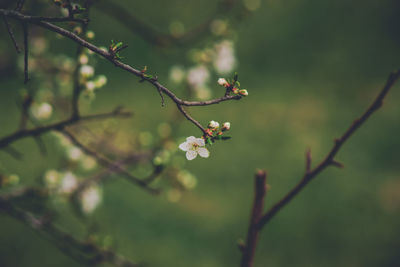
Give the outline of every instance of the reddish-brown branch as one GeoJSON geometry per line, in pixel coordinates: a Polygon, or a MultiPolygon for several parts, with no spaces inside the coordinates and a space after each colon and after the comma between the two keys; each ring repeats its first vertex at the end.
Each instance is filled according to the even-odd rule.
{"type": "Polygon", "coordinates": [[[242,254],[241,267],[253,267],[253,261],[259,233],[257,226],[262,215],[264,203],[266,192],[266,181],[267,175],[265,171],[259,171],[256,173],[255,180],[255,185],[254,198],[250,220],[246,243],[242,248],[242,254]]]}
{"type": "Polygon", "coordinates": [[[356,119],[341,137],[336,139],[333,147],[322,162],[319,163],[315,168],[310,170],[311,160],[311,154],[306,157],[307,166],[305,174],[299,183],[291,190],[267,212],[262,217],[258,225],[259,231],[264,226],[284,207],[315,177],[328,167],[331,166],[342,167],[343,165],[335,160],[334,158],[344,144],[360,126],[364,124],[372,114],[380,108],[386,95],[400,77],[400,70],[391,73],[388,78],[387,82],[373,102],[361,116],[360,118],[356,119]]]}

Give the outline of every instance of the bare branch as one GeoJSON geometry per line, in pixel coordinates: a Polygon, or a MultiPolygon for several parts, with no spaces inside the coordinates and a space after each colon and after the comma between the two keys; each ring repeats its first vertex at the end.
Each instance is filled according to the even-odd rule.
{"type": "Polygon", "coordinates": [[[29,129],[25,129],[19,130],[11,134],[0,139],[0,149],[8,146],[14,142],[23,138],[30,137],[34,137],[39,136],[50,131],[58,130],[58,131],[62,130],[67,126],[73,125],[79,122],[94,120],[103,119],[113,117],[120,117],[122,118],[129,117],[133,114],[130,112],[122,111],[119,107],[113,111],[108,113],[103,113],[91,115],[83,116],[77,119],[74,118],[62,121],[52,124],[45,126],[40,126],[35,128],[29,129]]]}
{"type": "Polygon", "coordinates": [[[18,54],[19,53],[21,52],[21,50],[15,38],[15,36],[11,27],[11,26],[8,21],[6,16],[3,15],[3,18],[4,22],[9,34],[15,48],[18,54]]]}
{"type": "Polygon", "coordinates": [[[136,177],[131,174],[126,170],[119,165],[121,164],[117,164],[104,156],[90,149],[77,140],[71,133],[64,129],[59,131],[66,136],[73,144],[79,148],[86,154],[95,158],[99,164],[105,167],[118,172],[124,175],[127,179],[129,181],[143,188],[150,193],[154,194],[158,194],[160,191],[157,189],[152,188],[148,186],[148,183],[136,177]]]}
{"type": "Polygon", "coordinates": [[[253,267],[253,261],[258,238],[259,234],[259,230],[257,226],[262,215],[265,197],[267,189],[266,184],[267,173],[261,170],[256,173],[255,180],[255,184],[254,199],[248,232],[246,244],[242,248],[242,254],[241,267],[253,267]]]}
{"type": "Polygon", "coordinates": [[[33,214],[12,204],[11,199],[18,197],[23,197],[25,194],[36,193],[42,194],[35,189],[26,188],[28,189],[20,190],[11,195],[4,196],[0,196],[0,212],[5,212],[10,216],[20,221],[29,227],[56,246],[61,252],[69,256],[78,262],[88,265],[93,265],[107,262],[112,264],[115,266],[134,267],[139,265],[117,254],[113,251],[101,248],[92,243],[77,240],[77,239],[54,225],[48,217],[40,217],[33,214]]]}
{"type": "Polygon", "coordinates": [[[360,118],[356,119],[341,137],[335,140],[334,146],[332,148],[325,158],[313,169],[305,173],[300,182],[291,190],[267,212],[262,217],[258,225],[258,229],[261,229],[285,206],[314,178],[328,167],[333,165],[335,166],[342,167],[343,165],[335,160],[334,158],[344,144],[356,130],[368,120],[373,113],[379,109],[382,105],[385,97],[389,91],[398,80],[400,77],[400,69],[390,74],[385,85],[373,102],[361,116],[360,118]]]}

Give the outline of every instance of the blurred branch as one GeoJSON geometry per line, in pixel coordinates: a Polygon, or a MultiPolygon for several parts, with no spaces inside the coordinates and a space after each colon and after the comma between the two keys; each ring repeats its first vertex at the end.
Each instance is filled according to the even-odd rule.
{"type": "Polygon", "coordinates": [[[206,101],[186,101],[179,98],[171,91],[157,81],[157,78],[147,75],[142,71],[136,69],[127,64],[123,63],[117,59],[116,55],[111,51],[106,51],[88,42],[77,35],[60,27],[47,22],[34,20],[29,16],[10,10],[0,9],[0,14],[11,17],[16,19],[34,24],[60,34],[76,42],[82,46],[105,58],[114,64],[115,66],[120,68],[133,74],[141,79],[140,82],[145,81],[151,83],[158,91],[163,93],[176,103],[179,109],[186,118],[202,130],[203,134],[207,135],[207,133],[198,121],[192,118],[185,112],[181,106],[203,106],[215,104],[230,100],[240,100],[242,96],[238,95],[226,96],[206,101]]]}
{"type": "Polygon", "coordinates": [[[266,182],[267,175],[265,171],[258,171],[255,176],[255,183],[254,200],[253,204],[252,209],[246,243],[240,247],[242,252],[241,267],[250,267],[253,265],[253,261],[259,233],[257,226],[262,215],[264,203],[264,199],[267,191],[266,182]]]}
{"type": "Polygon", "coordinates": [[[95,265],[107,262],[115,266],[129,267],[140,266],[110,250],[101,248],[92,243],[88,242],[80,241],[74,237],[54,225],[49,216],[37,216],[13,204],[12,199],[22,197],[27,194],[41,194],[37,189],[31,188],[24,188],[24,189],[13,192],[6,195],[0,195],[0,212],[6,213],[10,216],[20,221],[52,243],[62,252],[81,264],[90,265],[95,265]]]}
{"type": "Polygon", "coordinates": [[[22,129],[0,139],[0,149],[4,148],[8,146],[14,142],[23,138],[30,137],[34,137],[39,136],[50,131],[59,131],[64,129],[65,127],[76,124],[79,122],[94,120],[109,118],[116,117],[129,117],[133,114],[130,112],[124,111],[118,108],[113,111],[106,113],[102,113],[84,116],[77,118],[72,118],[45,126],[39,126],[35,128],[29,129],[22,129]]]}
{"type": "Polygon", "coordinates": [[[249,267],[253,266],[252,260],[257,239],[258,232],[260,232],[267,223],[297,195],[301,192],[303,188],[309,184],[309,182],[319,175],[324,170],[330,166],[343,167],[343,164],[335,160],[336,155],[342,147],[345,142],[369,119],[371,115],[375,112],[383,105],[383,101],[389,91],[400,78],[400,70],[397,70],[389,75],[386,83],[373,102],[360,117],[355,120],[340,138],[335,139],[333,147],[326,156],[315,168],[311,169],[311,154],[310,150],[306,150],[305,161],[305,173],[299,183],[295,186],[279,201],[260,217],[258,217],[260,205],[258,200],[262,197],[261,190],[258,193],[257,188],[261,187],[261,182],[262,178],[257,178],[259,175],[256,176],[256,185],[255,200],[253,204],[253,213],[249,228],[249,232],[246,245],[242,247],[243,255],[241,267],[249,267]],[[258,183],[257,179],[260,180],[258,183]]]}
{"type": "Polygon", "coordinates": [[[148,183],[132,175],[128,171],[121,167],[121,165],[90,149],[77,140],[71,133],[64,129],[59,131],[66,136],[73,144],[79,148],[86,154],[95,158],[99,164],[106,168],[108,168],[113,171],[123,174],[127,179],[129,181],[143,188],[150,193],[155,194],[159,193],[160,190],[149,187],[148,183]]]}
{"type": "Polygon", "coordinates": [[[106,0],[101,0],[96,3],[95,8],[108,15],[119,22],[135,34],[137,34],[147,42],[163,47],[168,47],[174,45],[182,45],[195,40],[201,37],[210,30],[211,25],[214,19],[221,16],[222,13],[226,17],[236,4],[237,0],[220,0],[214,13],[206,20],[191,30],[186,32],[180,36],[175,36],[171,34],[166,34],[161,32],[150,25],[142,21],[131,12],[114,1],[106,0]]]}
{"type": "Polygon", "coordinates": [[[11,26],[8,21],[6,16],[3,16],[3,19],[8,32],[10,37],[17,52],[18,53],[22,52],[21,51],[21,50],[15,38],[15,36],[11,27],[11,26]]]}

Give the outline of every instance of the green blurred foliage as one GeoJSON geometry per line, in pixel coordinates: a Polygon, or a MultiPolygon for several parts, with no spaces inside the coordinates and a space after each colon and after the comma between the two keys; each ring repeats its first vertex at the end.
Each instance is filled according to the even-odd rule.
{"type": "MultiPolygon", "coordinates": [[[[82,221],[75,218],[67,208],[57,223],[77,236],[85,238],[87,224],[97,228],[99,240],[111,237],[111,247],[132,260],[146,263],[150,266],[199,267],[238,266],[240,259],[237,240],[245,237],[252,198],[253,176],[257,168],[268,169],[268,182],[271,186],[266,201],[267,208],[280,198],[300,179],[304,169],[304,151],[311,147],[314,163],[322,159],[333,142],[368,105],[384,83],[389,73],[400,66],[399,2],[394,0],[368,1],[264,0],[258,9],[235,23],[237,58],[241,84],[249,90],[250,95],[242,101],[189,109],[205,125],[209,120],[230,121],[232,139],[212,146],[210,159],[198,159],[187,163],[186,168],[197,176],[199,185],[192,191],[186,192],[178,203],[170,203],[164,195],[154,197],[121,179],[105,186],[103,204],[93,215],[82,221]]],[[[379,111],[354,135],[337,156],[345,165],[344,169],[327,169],[266,226],[262,233],[256,255],[255,266],[399,266],[400,262],[400,169],[399,114],[400,85],[396,85],[379,111]]],[[[118,122],[116,126],[133,132],[150,131],[155,135],[158,124],[170,119],[176,108],[168,99],[166,107],[161,107],[157,91],[104,61],[100,61],[95,72],[107,74],[109,84],[97,94],[89,112],[109,110],[121,103],[136,114],[131,120],[118,122]]],[[[185,46],[161,49],[147,43],[110,17],[95,9],[91,14],[90,29],[96,33],[95,44],[107,46],[111,39],[121,40],[130,46],[122,52],[125,61],[140,69],[146,65],[164,83],[179,95],[184,92],[167,80],[170,67],[177,64],[188,66],[187,51],[193,47],[200,48],[212,38],[185,46]]],[[[80,266],[19,222],[1,214],[0,219],[0,266],[80,266]]],[[[181,21],[188,30],[208,17],[216,5],[215,1],[190,1],[176,0],[127,1],[121,3],[142,20],[167,33],[170,22],[181,21]]],[[[23,139],[14,146],[25,154],[21,162],[0,151],[1,169],[20,175],[21,183],[30,184],[40,180],[46,170],[57,167],[64,158],[50,145],[48,157],[42,157],[32,139],[23,139]]],[[[19,89],[23,87],[22,73],[10,71],[12,75],[0,75],[0,132],[2,136],[12,132],[18,123],[19,111],[15,104],[19,89]]],[[[51,51],[73,54],[76,46],[71,42],[56,39],[49,34],[51,51]]],[[[198,129],[185,120],[176,131],[176,139],[199,134],[198,129]]],[[[17,60],[3,25],[1,25],[1,52],[17,60]]],[[[222,89],[214,84],[215,96],[222,94],[222,89]]],[[[44,140],[52,142],[47,135],[44,140]]]]}

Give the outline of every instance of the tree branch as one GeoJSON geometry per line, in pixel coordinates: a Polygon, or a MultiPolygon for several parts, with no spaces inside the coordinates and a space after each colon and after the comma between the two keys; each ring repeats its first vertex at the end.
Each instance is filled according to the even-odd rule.
{"type": "Polygon", "coordinates": [[[133,183],[141,187],[151,194],[158,194],[160,191],[157,189],[152,188],[148,186],[148,183],[134,176],[118,164],[104,156],[90,149],[77,140],[71,133],[64,129],[59,131],[66,136],[73,144],[79,148],[86,154],[95,158],[99,164],[106,168],[108,168],[112,170],[122,174],[126,177],[128,181],[133,183]]]}
{"type": "Polygon", "coordinates": [[[90,43],[73,33],[50,23],[33,19],[29,16],[10,10],[0,9],[0,14],[31,23],[60,34],[74,41],[84,47],[103,57],[113,63],[117,67],[122,69],[140,78],[140,81],[145,81],[150,83],[159,91],[163,93],[176,103],[179,109],[186,118],[198,127],[202,125],[199,122],[189,116],[178,106],[203,106],[216,104],[230,100],[241,100],[241,95],[224,96],[216,99],[205,101],[186,101],[179,98],[171,91],[157,81],[157,79],[145,77],[143,72],[134,68],[129,65],[117,60],[114,54],[100,48],[90,43]]]}
{"type": "Polygon", "coordinates": [[[131,112],[123,111],[119,108],[118,108],[111,112],[84,116],[75,119],[73,118],[55,123],[45,126],[41,126],[31,129],[22,129],[0,139],[0,149],[8,146],[14,142],[23,138],[30,137],[34,137],[39,136],[50,131],[58,130],[58,131],[62,130],[66,127],[77,123],[81,121],[88,121],[92,120],[103,119],[113,117],[129,117],[133,114],[131,112]]]}
{"type": "MultiPolygon", "coordinates": [[[[342,167],[342,164],[337,162],[334,158],[344,144],[353,134],[361,126],[369,119],[371,115],[383,105],[383,101],[388,92],[399,79],[400,77],[400,70],[397,70],[389,75],[386,83],[378,95],[373,102],[361,116],[360,118],[356,119],[340,138],[335,139],[334,145],[323,161],[321,162],[313,169],[306,168],[306,172],[300,182],[291,190],[267,212],[262,217],[258,225],[258,229],[260,230],[285,206],[312,180],[325,169],[330,166],[342,167]]],[[[306,161],[310,161],[306,166],[310,166],[311,162],[311,157],[309,154],[306,161]]]]}
{"type": "Polygon", "coordinates": [[[266,185],[266,181],[267,175],[265,171],[257,171],[255,178],[255,184],[254,199],[248,232],[246,244],[241,248],[242,254],[241,267],[253,267],[253,261],[259,233],[257,226],[262,215],[264,203],[264,199],[267,191],[266,185]]]}

